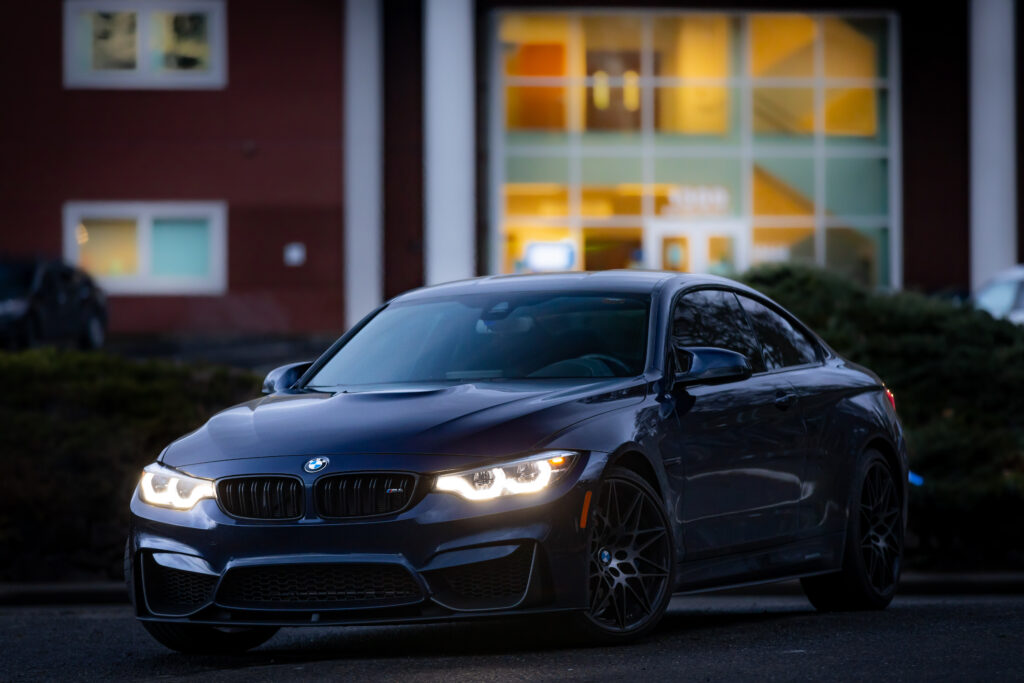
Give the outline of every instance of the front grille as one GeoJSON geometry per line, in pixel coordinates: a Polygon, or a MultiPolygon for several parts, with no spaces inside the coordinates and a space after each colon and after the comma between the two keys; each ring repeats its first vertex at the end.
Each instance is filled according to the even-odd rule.
{"type": "Polygon", "coordinates": [[[330,518],[349,518],[373,516],[397,512],[404,508],[411,500],[415,483],[415,477],[408,474],[382,472],[378,473],[357,473],[326,476],[317,480],[314,491],[317,510],[320,516],[330,518]]]}
{"type": "Polygon", "coordinates": [[[351,607],[374,607],[405,604],[417,601],[421,596],[420,587],[407,570],[396,564],[310,564],[304,565],[241,567],[228,570],[218,592],[217,602],[223,606],[271,609],[313,609],[351,607]]]}
{"type": "Polygon", "coordinates": [[[303,486],[301,481],[292,477],[257,476],[232,478],[219,481],[217,485],[217,495],[219,503],[226,512],[237,517],[256,519],[295,519],[301,517],[303,510],[303,486]]]}
{"type": "Polygon", "coordinates": [[[150,609],[156,613],[170,615],[182,615],[194,612],[209,602],[218,577],[161,566],[148,555],[144,558],[143,579],[146,599],[150,609]]]}

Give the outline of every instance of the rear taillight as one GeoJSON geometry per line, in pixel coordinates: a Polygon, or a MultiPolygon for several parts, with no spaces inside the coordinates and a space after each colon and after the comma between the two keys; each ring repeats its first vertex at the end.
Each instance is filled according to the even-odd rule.
{"type": "Polygon", "coordinates": [[[894,394],[888,389],[886,389],[885,392],[890,403],[894,411],[896,408],[896,404],[894,394]]]}

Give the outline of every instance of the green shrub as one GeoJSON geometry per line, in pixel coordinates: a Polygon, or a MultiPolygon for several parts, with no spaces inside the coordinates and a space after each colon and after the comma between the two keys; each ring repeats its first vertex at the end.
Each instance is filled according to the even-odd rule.
{"type": "Polygon", "coordinates": [[[753,269],[744,276],[744,281],[781,303],[814,329],[840,354],[877,372],[896,396],[898,412],[906,430],[912,469],[924,477],[925,486],[911,489],[909,565],[950,568],[1024,568],[1024,532],[1020,523],[1024,504],[1024,329],[972,308],[907,292],[886,294],[869,291],[834,274],[806,267],[768,266],[753,269]]]}
{"type": "Polygon", "coordinates": [[[0,353],[0,379],[4,386],[0,403],[0,581],[39,581],[55,579],[118,578],[127,524],[127,504],[142,467],[155,459],[169,442],[202,424],[214,411],[258,395],[259,379],[250,373],[217,367],[156,362],[135,362],[108,355],[38,350],[14,354],[0,353]]]}

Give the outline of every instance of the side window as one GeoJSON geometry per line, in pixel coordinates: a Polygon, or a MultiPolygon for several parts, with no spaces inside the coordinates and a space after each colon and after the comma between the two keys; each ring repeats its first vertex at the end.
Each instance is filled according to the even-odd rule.
{"type": "Polygon", "coordinates": [[[765,362],[769,370],[784,367],[813,363],[819,360],[815,345],[800,331],[793,327],[785,318],[753,299],[740,295],[739,299],[762,346],[765,362]]]}
{"type": "Polygon", "coordinates": [[[748,358],[754,372],[763,372],[765,368],[756,340],[734,295],[730,292],[718,290],[700,290],[685,295],[679,300],[673,313],[672,330],[672,343],[674,348],[697,347],[717,347],[740,353],[748,358]]]}

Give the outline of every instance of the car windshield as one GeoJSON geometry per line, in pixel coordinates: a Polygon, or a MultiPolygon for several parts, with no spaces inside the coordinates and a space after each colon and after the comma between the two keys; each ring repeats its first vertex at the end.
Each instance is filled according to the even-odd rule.
{"type": "Polygon", "coordinates": [[[637,376],[643,372],[650,298],[646,295],[603,293],[506,293],[483,295],[469,295],[389,304],[360,330],[306,383],[311,389],[370,384],[435,382],[474,382],[484,380],[619,377],[637,376]]]}
{"type": "Polygon", "coordinates": [[[25,263],[0,263],[0,300],[23,298],[29,294],[35,269],[33,265],[25,263]]]}

